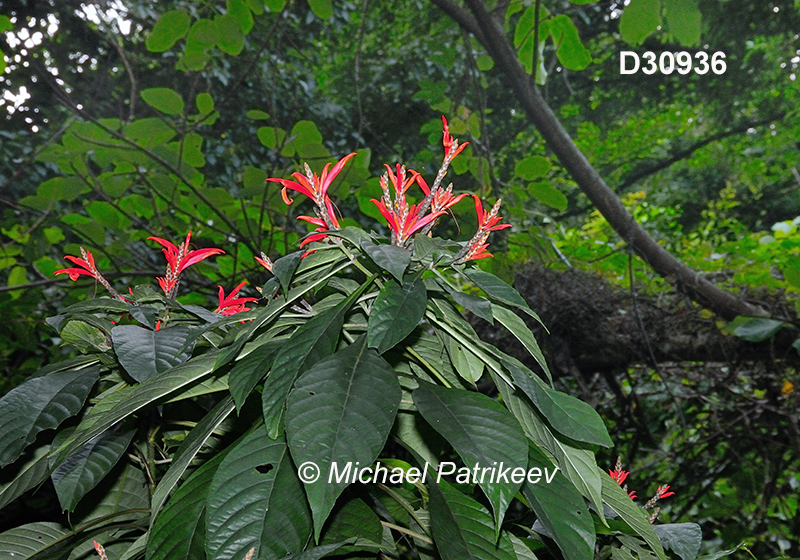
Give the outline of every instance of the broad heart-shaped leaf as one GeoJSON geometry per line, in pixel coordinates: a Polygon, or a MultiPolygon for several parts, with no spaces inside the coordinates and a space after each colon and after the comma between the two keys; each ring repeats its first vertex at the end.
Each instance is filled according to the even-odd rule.
{"type": "Polygon", "coordinates": [[[268,372],[274,357],[286,340],[268,342],[258,347],[249,354],[235,363],[229,374],[229,389],[236,405],[237,412],[241,411],[242,406],[257,384],[268,372]]]}
{"type": "Polygon", "coordinates": [[[430,485],[430,503],[431,529],[433,538],[442,560],[515,560],[516,556],[511,542],[506,534],[502,534],[498,541],[491,514],[483,505],[455,489],[444,480],[430,485]]]}
{"type": "Polygon", "coordinates": [[[625,7],[622,15],[620,19],[619,30],[623,40],[632,45],[639,45],[661,25],[661,0],[632,0],[629,5],[625,7]]]}
{"type": "Polygon", "coordinates": [[[219,402],[195,427],[186,437],[173,457],[169,470],[164,474],[153,493],[151,510],[153,514],[151,518],[151,528],[157,514],[168,496],[184,473],[186,469],[211,435],[234,409],[233,397],[226,397],[219,402]]]}
{"type": "Polygon", "coordinates": [[[663,524],[653,525],[653,529],[658,536],[665,549],[671,550],[683,560],[695,560],[702,544],[702,532],[700,526],[694,523],[685,523],[675,524],[671,523],[669,524],[663,524]]]}
{"type": "Polygon", "coordinates": [[[698,0],[664,0],[665,14],[668,30],[678,41],[682,46],[694,46],[699,44],[701,36],[701,13],[698,4],[698,0]]]}
{"type": "Polygon", "coordinates": [[[285,441],[269,439],[265,427],[261,425],[234,445],[216,472],[211,483],[206,508],[206,551],[208,560],[225,560],[244,557],[249,549],[256,547],[256,558],[278,559],[288,554],[300,552],[307,542],[312,530],[312,521],[302,485],[298,478],[285,441]]]}
{"type": "Polygon", "coordinates": [[[288,293],[292,278],[300,263],[303,252],[302,251],[298,251],[286,255],[276,260],[273,264],[272,272],[276,278],[280,281],[283,293],[288,293]]]}
{"type": "Polygon", "coordinates": [[[0,468],[15,461],[25,448],[34,441],[38,433],[43,430],[55,428],[68,418],[78,413],[99,376],[99,368],[93,366],[81,369],[61,371],[30,379],[13,389],[0,399],[0,435],[0,468]]]}
{"type": "Polygon", "coordinates": [[[511,311],[499,305],[495,305],[492,309],[492,313],[497,320],[523,344],[545,373],[552,385],[552,375],[547,365],[546,360],[533,334],[521,318],[511,311]]]}
{"type": "Polygon", "coordinates": [[[182,11],[176,10],[170,10],[161,16],[146,40],[146,47],[151,52],[163,52],[171,48],[181,38],[185,35],[189,28],[190,19],[188,14],[182,11]]]}
{"type": "Polygon", "coordinates": [[[624,490],[605,472],[598,470],[602,483],[602,500],[625,521],[650,547],[661,560],[667,559],[659,539],[642,508],[635,504],[624,490]]]}
{"type": "Polygon", "coordinates": [[[143,100],[149,105],[162,113],[169,115],[179,115],[183,113],[185,108],[185,103],[182,97],[174,90],[170,88],[159,87],[143,89],[140,93],[143,100]]]}
{"type": "Polygon", "coordinates": [[[524,397],[516,392],[494,374],[492,376],[499,391],[503,401],[519,422],[527,436],[542,449],[547,451],[556,461],[561,471],[580,492],[585,497],[590,498],[597,512],[603,512],[601,494],[603,473],[599,472],[593,452],[587,449],[577,448],[562,442],[552,434],[543,420],[524,397]]]}
{"type": "Polygon", "coordinates": [[[403,275],[411,260],[411,252],[407,249],[394,245],[381,244],[381,245],[373,243],[367,240],[361,240],[361,247],[375,264],[392,275],[398,282],[402,283],[403,279],[403,275]]]}
{"type": "Polygon", "coordinates": [[[596,444],[606,447],[612,447],[613,443],[599,414],[588,404],[570,395],[552,389],[535,376],[530,375],[523,369],[510,362],[506,362],[515,384],[527,395],[554,429],[573,440],[596,444]]]}
{"type": "Polygon", "coordinates": [[[273,439],[282,433],[286,399],[297,376],[324,358],[333,353],[336,348],[344,320],[352,305],[371,282],[372,277],[337,306],[321,312],[307,321],[296,330],[274,358],[271,371],[265,383],[262,395],[263,414],[269,435],[273,439]]]}
{"type": "Polygon", "coordinates": [[[427,303],[427,293],[423,282],[421,278],[414,281],[405,283],[401,286],[392,281],[386,283],[373,304],[368,321],[367,340],[369,347],[377,349],[382,354],[393,347],[407,337],[417,326],[424,314],[427,303]]]}
{"type": "MultiPolygon", "coordinates": [[[[521,491],[542,524],[561,550],[564,557],[573,560],[593,560],[596,538],[594,523],[582,497],[573,484],[560,472],[555,472],[549,484],[543,480],[536,484],[524,483],[521,491]]],[[[553,469],[552,463],[536,445],[529,441],[529,463],[528,468],[553,469]]]]}
{"type": "Polygon", "coordinates": [[[151,535],[147,545],[146,560],[193,560],[205,558],[204,542],[206,533],[205,524],[205,506],[214,474],[227,454],[227,449],[202,465],[178,488],[156,519],[151,529],[151,535]]]}
{"type": "MultiPolygon", "coordinates": [[[[525,467],[528,463],[527,440],[516,420],[501,404],[482,394],[456,389],[450,389],[422,382],[413,394],[413,400],[423,418],[450,443],[469,469],[477,468],[506,467],[525,467]]],[[[509,481],[505,484],[482,479],[480,485],[493,507],[497,535],[508,507],[522,484],[509,481]]]]}
{"type": "Polygon", "coordinates": [[[442,287],[447,291],[456,303],[462,306],[472,313],[493,325],[494,319],[492,312],[492,305],[489,301],[482,297],[460,291],[451,287],[446,282],[439,282],[442,287]]]}
{"type": "MultiPolygon", "coordinates": [[[[45,445],[28,452],[31,458],[21,465],[19,460],[14,467],[19,469],[13,475],[9,481],[6,476],[13,474],[10,472],[4,472],[0,482],[0,510],[30,489],[45,481],[49,474],[49,463],[48,459],[49,447],[45,445]]],[[[27,453],[22,459],[28,458],[27,453]]],[[[8,467],[7,471],[12,470],[8,467]]]]}
{"type": "Polygon", "coordinates": [[[78,502],[108,474],[126,450],[135,434],[135,430],[117,431],[108,430],[92,439],[63,461],[53,472],[51,476],[62,510],[73,511],[78,502]]]}
{"type": "Polygon", "coordinates": [[[82,420],[69,440],[53,451],[61,457],[66,457],[94,437],[112,426],[116,423],[146,406],[157,402],[178,392],[179,390],[203,379],[213,371],[218,352],[211,351],[176,367],[165,373],[149,379],[137,386],[120,390],[100,400],[82,420]]]}
{"type": "Polygon", "coordinates": [[[177,326],[155,331],[134,325],[121,325],[113,328],[111,332],[115,352],[120,363],[131,377],[140,383],[149,378],[164,372],[173,367],[183,363],[190,358],[193,348],[193,344],[181,352],[190,336],[190,328],[181,326],[177,326]]]}
{"type": "Polygon", "coordinates": [[[581,41],[578,31],[572,21],[568,16],[562,14],[557,16],[549,21],[549,28],[554,43],[557,47],[557,57],[562,64],[566,67],[573,70],[582,70],[588,66],[592,61],[591,53],[587,50],[581,41]]]}
{"type": "Polygon", "coordinates": [[[734,335],[746,341],[755,343],[764,341],[772,337],[783,327],[785,323],[781,321],[767,318],[755,317],[744,317],[741,319],[737,317],[739,323],[734,330],[734,335]]]}
{"type": "Polygon", "coordinates": [[[27,560],[46,550],[52,545],[71,534],[58,524],[46,522],[36,522],[19,526],[0,534],[0,550],[3,560],[27,560]]]}
{"type": "Polygon", "coordinates": [[[382,450],[394,422],[401,396],[400,386],[392,367],[372,349],[368,348],[363,335],[352,344],[317,364],[298,378],[287,402],[287,437],[292,456],[298,466],[310,461],[316,464],[322,476],[314,483],[304,485],[314,519],[315,537],[317,538],[338,496],[348,484],[348,480],[328,479],[333,463],[342,471],[348,463],[370,465],[382,450]]]}

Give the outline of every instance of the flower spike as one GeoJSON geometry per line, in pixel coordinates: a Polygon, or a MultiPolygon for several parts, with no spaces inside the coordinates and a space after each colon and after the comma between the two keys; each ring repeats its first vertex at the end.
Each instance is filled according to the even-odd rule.
{"type": "Polygon", "coordinates": [[[236,298],[236,296],[243,286],[247,285],[247,281],[244,281],[231,291],[229,295],[225,296],[224,290],[222,286],[218,286],[219,306],[215,309],[215,313],[219,313],[225,316],[229,316],[241,312],[250,310],[244,304],[257,301],[257,298],[250,297],[240,298],[236,298]]]}
{"type": "Polygon", "coordinates": [[[215,248],[189,250],[191,235],[191,230],[187,235],[185,241],[180,247],[176,247],[173,243],[164,239],[152,236],[147,239],[157,241],[163,247],[162,251],[167,261],[166,276],[157,278],[159,285],[168,298],[174,298],[176,294],[180,275],[185,269],[213,255],[224,254],[223,250],[215,248]]]}
{"type": "Polygon", "coordinates": [[[75,281],[82,275],[90,276],[103,285],[113,298],[122,301],[127,302],[127,300],[116,291],[97,269],[93,255],[82,247],[80,249],[82,258],[67,255],[63,258],[79,266],[80,268],[75,267],[57,270],[52,274],[68,274],[71,281],[75,281]]]}
{"type": "Polygon", "coordinates": [[[490,233],[496,231],[511,227],[511,224],[505,224],[499,223],[503,219],[498,214],[502,199],[498,199],[490,211],[485,214],[479,197],[473,195],[475,201],[475,205],[479,228],[473,237],[459,253],[456,257],[455,264],[460,264],[472,260],[476,260],[493,256],[487,250],[489,244],[486,242],[490,233]]]}

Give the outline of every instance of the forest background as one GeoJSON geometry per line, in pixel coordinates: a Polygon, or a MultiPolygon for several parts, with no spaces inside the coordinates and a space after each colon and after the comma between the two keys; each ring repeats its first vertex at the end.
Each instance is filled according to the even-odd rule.
{"type": "MultiPolygon", "coordinates": [[[[598,453],[598,463],[613,467],[618,454],[638,487],[667,480],[676,494],[663,504],[662,519],[700,523],[708,552],[747,544],[759,558],[800,554],[797,489],[800,485],[800,429],[797,410],[797,295],[800,290],[800,119],[797,111],[800,7],[798,0],[672,1],[634,13],[618,0],[542,3],[530,1],[490,3],[491,18],[513,46],[518,66],[538,82],[542,97],[617,198],[658,244],[730,294],[744,307],[708,304],[676,275],[658,275],[631,238],[619,236],[552,143],[547,145],[513,69],[469,10],[444,0],[425,2],[234,0],[225,2],[116,0],[91,2],[23,1],[0,3],[1,65],[0,189],[2,246],[0,254],[0,358],[2,394],[67,351],[42,321],[72,303],[95,296],[97,285],[52,277],[81,245],[92,249],[109,278],[134,280],[163,274],[158,255],[145,246],[146,236],[180,238],[189,229],[199,245],[225,247],[226,254],[186,275],[184,303],[207,304],[219,285],[262,284],[267,275],[252,258],[263,251],[273,258],[291,251],[308,231],[265,178],[286,176],[305,160],[317,170],[332,158],[359,151],[331,193],[347,225],[380,218],[370,199],[379,197],[380,162],[403,162],[415,169],[435,173],[444,114],[454,135],[471,144],[452,168],[457,191],[502,198],[512,228],[494,241],[485,268],[513,283],[548,325],[549,335],[532,323],[560,387],[600,410],[617,447],[598,453]],[[726,72],[621,75],[619,63],[622,50],[725,53],[726,72]],[[121,127],[130,145],[118,145],[121,127]]],[[[476,228],[468,200],[452,208],[458,223],[445,233],[463,240],[476,228]]],[[[513,354],[519,343],[475,322],[481,335],[513,354]]],[[[47,493],[39,493],[8,516],[48,510],[47,493]]]]}

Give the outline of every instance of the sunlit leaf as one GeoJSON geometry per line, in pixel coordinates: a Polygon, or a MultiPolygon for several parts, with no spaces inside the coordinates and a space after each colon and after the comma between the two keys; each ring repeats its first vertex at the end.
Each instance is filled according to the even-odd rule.
{"type": "Polygon", "coordinates": [[[185,104],[183,98],[174,90],[170,88],[157,87],[141,90],[140,95],[145,102],[156,110],[168,115],[177,115],[182,114],[185,108],[185,104]]]}
{"type": "Polygon", "coordinates": [[[171,48],[181,38],[185,35],[189,28],[189,24],[190,20],[189,15],[182,11],[176,10],[170,10],[161,16],[147,38],[146,43],[147,49],[152,52],[163,52],[171,48]]]}

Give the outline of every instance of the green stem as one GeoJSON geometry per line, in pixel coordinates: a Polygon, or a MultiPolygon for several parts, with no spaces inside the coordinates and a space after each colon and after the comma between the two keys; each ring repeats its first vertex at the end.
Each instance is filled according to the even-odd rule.
{"type": "Polygon", "coordinates": [[[412,357],[415,359],[434,375],[444,386],[448,388],[452,388],[452,386],[434,367],[417,352],[413,348],[407,347],[405,353],[408,357],[412,357]]]}

